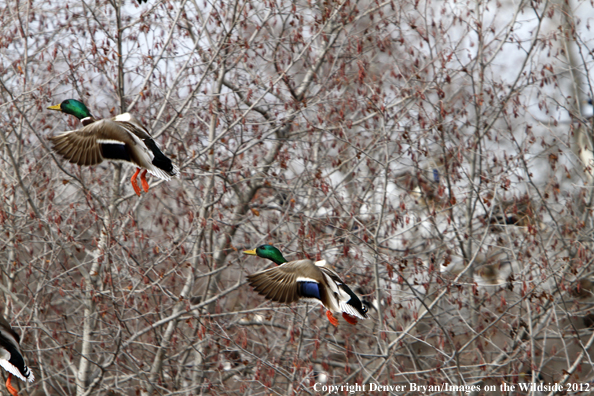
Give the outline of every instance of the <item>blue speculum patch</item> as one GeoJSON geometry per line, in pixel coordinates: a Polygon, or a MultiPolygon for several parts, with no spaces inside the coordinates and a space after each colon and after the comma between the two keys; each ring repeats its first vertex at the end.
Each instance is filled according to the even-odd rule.
{"type": "Polygon", "coordinates": [[[130,156],[124,144],[106,143],[102,143],[101,146],[102,156],[107,159],[118,160],[130,161],[130,156]]]}
{"type": "Polygon", "coordinates": [[[320,292],[318,283],[312,282],[299,282],[301,286],[301,287],[300,291],[302,296],[308,298],[315,298],[319,300],[321,300],[320,292]]]}

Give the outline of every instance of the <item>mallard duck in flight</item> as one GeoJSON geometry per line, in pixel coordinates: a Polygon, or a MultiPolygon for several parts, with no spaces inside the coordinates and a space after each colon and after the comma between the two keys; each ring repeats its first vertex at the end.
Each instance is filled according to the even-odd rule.
{"type": "Polygon", "coordinates": [[[13,375],[23,381],[33,382],[35,378],[32,372],[25,363],[19,347],[20,341],[20,336],[12,329],[10,325],[4,317],[0,315],[0,365],[9,372],[8,378],[6,382],[6,387],[12,396],[17,396],[18,392],[11,384],[11,380],[13,375]]]}
{"type": "Polygon", "coordinates": [[[132,186],[136,194],[140,196],[140,189],[136,181],[137,177],[141,170],[140,179],[144,191],[148,192],[149,186],[145,176],[147,171],[158,178],[168,180],[179,175],[179,168],[166,156],[162,152],[145,127],[128,112],[109,119],[96,120],[85,105],[80,101],[73,99],[68,99],[57,105],[48,107],[48,109],[70,114],[78,118],[84,126],[80,129],[65,132],[50,139],[56,152],[72,163],[84,166],[96,165],[105,160],[129,162],[138,168],[131,179],[132,186]]]}
{"type": "Polygon", "coordinates": [[[313,262],[307,259],[288,262],[277,248],[271,245],[262,245],[255,249],[244,251],[243,253],[269,259],[279,266],[252,274],[248,276],[248,283],[260,294],[271,300],[282,303],[291,303],[301,299],[310,300],[320,303],[327,309],[326,315],[332,325],[338,326],[338,321],[331,312],[340,312],[345,320],[352,325],[357,324],[357,318],[364,319],[368,318],[368,309],[357,296],[324,261],[313,262]]]}

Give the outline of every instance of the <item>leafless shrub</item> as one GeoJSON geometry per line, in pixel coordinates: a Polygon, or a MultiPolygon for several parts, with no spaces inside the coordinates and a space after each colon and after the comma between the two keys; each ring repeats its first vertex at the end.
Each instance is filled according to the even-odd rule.
{"type": "Polygon", "coordinates": [[[591,380],[592,234],[592,126],[577,99],[589,97],[592,38],[587,16],[572,19],[589,6],[589,2],[329,1],[234,1],[224,2],[151,0],[140,6],[131,1],[57,2],[8,0],[0,6],[0,148],[0,249],[4,313],[23,336],[23,349],[38,380],[28,387],[31,394],[315,394],[322,384],[461,385],[495,385],[537,381],[585,384],[591,380]],[[47,137],[78,126],[76,119],[44,110],[68,98],[81,98],[100,119],[129,111],[141,119],[182,170],[182,178],[167,183],[154,181],[149,192],[138,199],[130,187],[131,168],[106,163],[88,169],[70,165],[51,152],[47,137]],[[267,302],[247,287],[244,276],[270,264],[239,253],[263,243],[274,243],[290,258],[326,258],[372,306],[370,321],[333,328],[316,305],[283,306],[267,302]]]}

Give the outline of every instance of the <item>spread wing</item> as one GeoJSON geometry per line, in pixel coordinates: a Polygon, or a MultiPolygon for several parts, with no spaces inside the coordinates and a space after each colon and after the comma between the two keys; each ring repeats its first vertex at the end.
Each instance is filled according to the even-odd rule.
{"type": "Polygon", "coordinates": [[[117,122],[121,127],[126,129],[129,132],[134,134],[142,140],[152,139],[152,137],[144,125],[137,119],[129,113],[123,113],[112,118],[111,120],[117,122]]]}
{"type": "Polygon", "coordinates": [[[248,276],[248,280],[251,286],[260,294],[271,300],[282,303],[290,303],[298,300],[302,297],[312,297],[308,295],[303,294],[309,292],[309,288],[302,285],[307,284],[314,283],[318,285],[323,281],[323,276],[320,270],[309,260],[299,260],[286,263],[248,276]]]}
{"type": "Polygon", "coordinates": [[[131,155],[131,151],[127,147],[134,147],[137,143],[127,130],[116,122],[108,119],[95,122],[80,129],[66,132],[54,137],[50,137],[54,150],[59,154],[72,163],[80,165],[95,165],[100,163],[105,159],[130,161],[135,162],[131,155]]]}

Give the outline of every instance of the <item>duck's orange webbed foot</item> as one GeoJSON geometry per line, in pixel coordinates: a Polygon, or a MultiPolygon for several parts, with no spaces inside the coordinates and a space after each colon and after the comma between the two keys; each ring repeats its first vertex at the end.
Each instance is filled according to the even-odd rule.
{"type": "Polygon", "coordinates": [[[342,315],[345,320],[352,325],[356,325],[358,322],[357,318],[344,312],[343,311],[342,315]]]}
{"type": "Polygon", "coordinates": [[[328,319],[333,326],[338,327],[339,321],[338,323],[338,319],[333,316],[332,312],[328,310],[327,312],[326,310],[326,315],[328,319]]]}
{"type": "Polygon", "coordinates": [[[6,387],[9,392],[12,396],[16,396],[18,395],[18,391],[11,385],[11,382],[12,374],[9,374],[6,383],[6,387]]]}
{"type": "Polygon", "coordinates": [[[142,186],[145,192],[148,192],[149,188],[149,185],[145,177],[147,172],[146,168],[145,170],[143,170],[140,176],[142,186]]]}
{"type": "Polygon", "coordinates": [[[141,195],[140,189],[138,185],[136,180],[138,175],[139,174],[141,169],[139,168],[138,168],[130,180],[131,180],[132,186],[136,194],[139,196],[141,195]]]}

